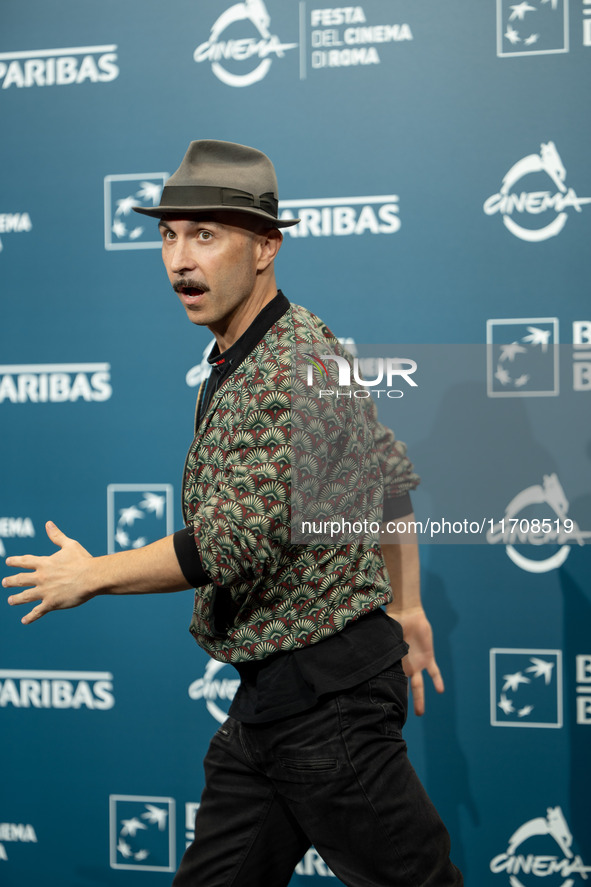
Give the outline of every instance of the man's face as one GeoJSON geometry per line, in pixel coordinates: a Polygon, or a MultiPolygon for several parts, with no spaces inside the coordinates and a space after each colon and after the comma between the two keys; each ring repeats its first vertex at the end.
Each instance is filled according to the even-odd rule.
{"type": "Polygon", "coordinates": [[[209,220],[180,218],[162,219],[159,224],[162,241],[162,256],[170,282],[177,293],[192,323],[208,326],[213,331],[223,331],[254,291],[260,259],[260,235],[240,225],[246,222],[238,214],[220,214],[209,220]]]}

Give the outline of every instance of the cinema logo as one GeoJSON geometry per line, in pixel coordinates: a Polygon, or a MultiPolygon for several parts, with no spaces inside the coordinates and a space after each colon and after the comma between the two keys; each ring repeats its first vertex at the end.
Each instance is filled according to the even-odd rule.
{"type": "Polygon", "coordinates": [[[556,473],[543,476],[543,483],[530,486],[518,493],[506,507],[504,516],[490,527],[486,535],[488,544],[505,544],[507,554],[514,564],[523,570],[533,573],[542,573],[557,569],[565,562],[573,544],[584,545],[591,539],[591,531],[582,531],[576,522],[568,517],[569,503],[556,473]],[[518,545],[526,545],[525,553],[517,549],[518,545]],[[537,550],[544,552],[539,558],[532,553],[537,550]]]}
{"type": "Polygon", "coordinates": [[[0,669],[0,707],[48,709],[71,709],[108,710],[116,704],[113,693],[113,675],[107,672],[30,670],[0,669]]]}
{"type": "Polygon", "coordinates": [[[504,177],[499,192],[489,197],[483,207],[486,215],[501,214],[505,227],[516,237],[527,242],[541,242],[559,234],[566,224],[569,209],[581,213],[583,205],[591,203],[591,198],[579,198],[574,189],[565,185],[566,170],[554,143],[541,144],[540,153],[526,156],[513,165],[504,177]],[[522,182],[527,176],[547,176],[554,188],[536,187],[539,181],[546,185],[545,179],[536,178],[532,187],[526,190],[522,182]],[[522,224],[528,217],[531,221],[532,228],[522,224]]]}
{"type": "Polygon", "coordinates": [[[208,361],[208,357],[215,343],[215,339],[211,339],[203,350],[201,362],[188,370],[185,377],[186,384],[190,387],[196,387],[202,384],[209,376],[211,372],[211,366],[208,361]]]}
{"type": "Polygon", "coordinates": [[[112,388],[110,382],[110,364],[105,363],[0,365],[0,403],[62,403],[83,400],[87,402],[99,402],[108,400],[112,395],[112,388]]]}
{"type": "Polygon", "coordinates": [[[30,824],[16,823],[0,822],[0,861],[8,861],[8,855],[5,847],[5,843],[37,843],[37,836],[34,827],[30,824]]]}
{"type": "Polygon", "coordinates": [[[229,706],[233,699],[240,683],[239,678],[219,677],[219,673],[225,666],[235,674],[234,670],[225,663],[210,659],[206,666],[203,677],[192,682],[188,689],[188,696],[194,700],[204,699],[210,715],[221,724],[227,719],[229,706]]]}
{"type": "Polygon", "coordinates": [[[79,84],[86,82],[101,83],[113,81],[119,74],[117,63],[116,44],[96,46],[10,52],[0,53],[0,79],[3,90],[10,87],[25,88],[36,86],[61,86],[79,84]]]}
{"type": "Polygon", "coordinates": [[[0,556],[5,558],[6,552],[3,540],[9,538],[9,539],[18,538],[35,538],[35,530],[31,518],[27,517],[0,517],[0,556]]]}
{"type": "Polygon", "coordinates": [[[299,218],[300,224],[286,229],[289,235],[296,238],[342,236],[370,234],[394,234],[400,230],[399,199],[397,195],[368,196],[285,200],[279,202],[279,217],[283,220],[299,218]]]}
{"type": "Polygon", "coordinates": [[[246,0],[231,6],[222,13],[212,26],[209,39],[196,48],[193,57],[196,63],[210,61],[213,74],[223,83],[232,87],[245,87],[261,81],[269,72],[273,58],[283,58],[286,51],[297,47],[297,43],[283,44],[278,37],[270,32],[271,19],[263,0],[246,0]],[[240,32],[235,35],[235,23],[240,23],[240,32]],[[245,36],[254,30],[257,36],[245,36]]]}
{"type": "MultiPolygon", "coordinates": [[[[15,213],[0,213],[0,236],[9,233],[17,233],[30,232],[33,226],[28,212],[19,212],[15,213]]],[[[0,237],[0,253],[3,249],[3,243],[0,237]]]]}
{"type": "MultiPolygon", "coordinates": [[[[561,880],[560,887],[573,887],[580,879],[586,881],[591,870],[591,866],[585,865],[580,855],[575,855],[572,850],[573,836],[561,808],[557,806],[547,808],[546,817],[537,817],[526,822],[511,835],[506,851],[493,858],[490,863],[491,873],[509,875],[508,882],[512,887],[532,887],[539,880],[556,874],[561,880]],[[578,876],[575,883],[574,875],[578,876]],[[547,852],[541,854],[541,849],[547,852]]],[[[554,878],[552,884],[559,884],[554,878]]]]}

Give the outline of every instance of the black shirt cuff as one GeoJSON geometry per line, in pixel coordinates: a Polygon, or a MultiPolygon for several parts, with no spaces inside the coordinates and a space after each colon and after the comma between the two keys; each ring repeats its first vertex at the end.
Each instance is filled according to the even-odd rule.
{"type": "Polygon", "coordinates": [[[406,493],[401,496],[394,498],[384,500],[383,507],[383,521],[386,522],[405,517],[411,514],[413,510],[410,493],[406,493]]]}
{"type": "Polygon", "coordinates": [[[203,567],[192,529],[185,526],[185,528],[174,533],[173,538],[174,549],[182,572],[190,587],[195,588],[211,583],[211,579],[205,571],[203,567]]]}

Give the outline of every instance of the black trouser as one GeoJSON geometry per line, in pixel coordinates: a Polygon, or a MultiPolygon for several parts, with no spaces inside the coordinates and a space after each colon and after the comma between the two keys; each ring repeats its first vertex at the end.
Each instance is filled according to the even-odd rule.
{"type": "Polygon", "coordinates": [[[449,860],[449,836],[408,760],[401,730],[406,716],[407,682],[399,664],[364,683],[320,702],[315,708],[290,718],[259,725],[247,725],[228,719],[215,734],[205,759],[206,784],[196,820],[195,840],[184,855],[172,887],[284,887],[311,843],[346,887],[460,887],[463,882],[460,872],[449,860]]]}

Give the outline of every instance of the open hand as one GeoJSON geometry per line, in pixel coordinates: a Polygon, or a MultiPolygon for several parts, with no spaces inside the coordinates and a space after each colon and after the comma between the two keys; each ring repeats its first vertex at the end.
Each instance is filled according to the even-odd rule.
{"type": "Polygon", "coordinates": [[[22,587],[27,590],[9,596],[8,603],[12,606],[37,601],[41,602],[23,617],[21,623],[27,624],[35,621],[52,610],[76,607],[93,597],[95,593],[89,586],[88,567],[93,558],[78,542],[68,537],[58,529],[50,520],[46,525],[46,531],[49,538],[60,550],[49,556],[40,556],[26,555],[6,558],[6,566],[24,569],[31,572],[19,573],[2,579],[2,585],[7,588],[22,587]]]}
{"type": "Polygon", "coordinates": [[[444,683],[434,655],[433,638],[431,626],[422,607],[414,607],[391,614],[402,626],[404,639],[409,644],[409,653],[403,658],[402,663],[405,673],[410,679],[410,684],[413,698],[415,715],[421,716],[425,711],[423,670],[426,670],[432,679],[436,691],[440,693],[444,692],[444,683]]]}

